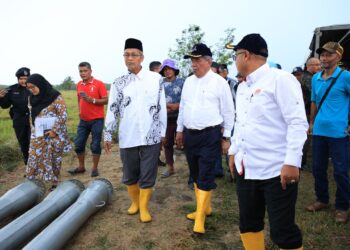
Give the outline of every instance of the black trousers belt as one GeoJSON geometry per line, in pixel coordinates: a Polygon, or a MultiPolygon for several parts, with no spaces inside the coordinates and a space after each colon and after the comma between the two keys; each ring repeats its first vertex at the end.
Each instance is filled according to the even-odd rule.
{"type": "Polygon", "coordinates": [[[219,125],[215,125],[217,126],[213,126],[207,127],[205,128],[200,130],[196,129],[190,129],[186,128],[187,132],[191,134],[200,134],[204,132],[208,132],[209,131],[217,128],[221,126],[219,125]]]}

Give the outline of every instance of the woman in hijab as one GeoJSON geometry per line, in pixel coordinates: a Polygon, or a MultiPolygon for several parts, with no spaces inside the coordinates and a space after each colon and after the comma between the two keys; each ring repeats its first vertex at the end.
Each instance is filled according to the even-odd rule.
{"type": "Polygon", "coordinates": [[[29,157],[26,170],[27,178],[32,179],[39,178],[45,181],[52,181],[51,191],[57,187],[61,166],[63,153],[68,152],[71,148],[68,137],[66,122],[67,118],[67,111],[65,103],[60,93],[52,87],[52,86],[41,74],[32,74],[27,80],[27,88],[31,93],[31,94],[28,100],[28,105],[30,112],[31,135],[29,151],[29,157]]]}

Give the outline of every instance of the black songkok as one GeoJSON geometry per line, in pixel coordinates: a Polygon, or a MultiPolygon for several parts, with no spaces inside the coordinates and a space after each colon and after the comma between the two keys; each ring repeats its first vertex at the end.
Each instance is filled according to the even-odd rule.
{"type": "Polygon", "coordinates": [[[139,49],[137,50],[143,51],[143,49],[142,42],[140,40],[132,38],[128,38],[125,42],[125,46],[124,50],[127,49],[131,48],[132,49],[139,49]]]}

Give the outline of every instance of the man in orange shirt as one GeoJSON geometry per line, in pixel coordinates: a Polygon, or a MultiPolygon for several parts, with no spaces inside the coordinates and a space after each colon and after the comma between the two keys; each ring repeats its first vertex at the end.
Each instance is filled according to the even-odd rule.
{"type": "Polygon", "coordinates": [[[101,153],[101,141],[104,122],[104,106],[108,101],[108,96],[106,88],[102,81],[100,81],[92,77],[92,72],[90,63],[86,62],[79,63],[79,72],[82,79],[77,85],[77,92],[79,111],[80,119],[75,140],[75,149],[79,162],[79,166],[72,170],[67,171],[72,174],[85,173],[85,146],[89,135],[91,132],[92,138],[90,146],[93,157],[93,166],[91,172],[91,177],[99,176],[99,174],[97,169],[101,153]]]}

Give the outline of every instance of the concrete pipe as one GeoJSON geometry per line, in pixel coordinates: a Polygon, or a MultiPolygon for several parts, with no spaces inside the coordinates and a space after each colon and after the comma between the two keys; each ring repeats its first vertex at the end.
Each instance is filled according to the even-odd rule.
{"type": "MultiPolygon", "coordinates": [[[[0,230],[0,249],[17,249],[34,236],[39,233],[42,229],[56,218],[73,203],[74,203],[84,189],[84,185],[80,181],[74,180],[70,180],[62,183],[40,203],[0,230]]],[[[45,249],[51,249],[48,245],[45,249]]]]}
{"type": "Polygon", "coordinates": [[[113,186],[107,179],[97,179],[89,183],[91,184],[84,190],[76,202],[72,205],[60,216],[36,237],[23,248],[25,250],[29,250],[48,249],[48,245],[50,250],[61,249],[64,245],[78,230],[86,221],[89,217],[103,207],[110,201],[113,191],[113,186]]]}
{"type": "Polygon", "coordinates": [[[4,194],[0,199],[0,221],[2,221],[6,218],[16,215],[29,209],[35,205],[42,200],[46,191],[45,185],[42,181],[36,180],[28,180],[11,189],[4,194]]]}

